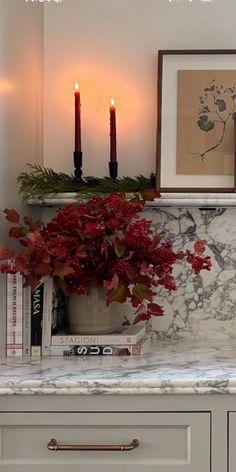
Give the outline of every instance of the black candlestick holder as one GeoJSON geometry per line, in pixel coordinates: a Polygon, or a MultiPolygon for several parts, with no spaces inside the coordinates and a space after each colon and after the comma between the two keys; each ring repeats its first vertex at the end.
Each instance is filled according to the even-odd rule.
{"type": "Polygon", "coordinates": [[[109,170],[110,178],[115,180],[117,178],[118,172],[118,163],[116,162],[111,162],[113,161],[109,162],[109,170]]]}
{"type": "Polygon", "coordinates": [[[74,154],[74,165],[75,169],[74,173],[76,182],[81,182],[82,178],[82,151],[75,151],[74,154]]]}
{"type": "Polygon", "coordinates": [[[156,177],[154,173],[152,171],[150,178],[152,188],[156,188],[156,177]]]}

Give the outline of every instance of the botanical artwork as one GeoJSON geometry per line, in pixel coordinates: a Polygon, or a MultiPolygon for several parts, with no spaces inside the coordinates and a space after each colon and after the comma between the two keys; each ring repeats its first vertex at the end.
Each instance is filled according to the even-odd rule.
{"type": "Polygon", "coordinates": [[[234,115],[236,111],[236,71],[232,70],[178,70],[177,89],[177,158],[176,173],[195,175],[199,174],[206,175],[233,175],[234,171],[234,115]]]}

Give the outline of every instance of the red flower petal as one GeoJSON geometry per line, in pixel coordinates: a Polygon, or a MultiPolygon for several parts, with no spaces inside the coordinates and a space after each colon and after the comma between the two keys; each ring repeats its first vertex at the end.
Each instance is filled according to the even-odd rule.
{"type": "Polygon", "coordinates": [[[35,243],[42,243],[44,241],[43,238],[40,233],[39,233],[35,231],[36,232],[32,232],[28,233],[28,238],[30,241],[30,242],[34,244],[35,243]]]}
{"type": "Polygon", "coordinates": [[[36,289],[39,284],[40,284],[41,280],[41,278],[39,276],[31,274],[30,276],[26,278],[26,285],[30,285],[30,286],[32,290],[36,289]]]}
{"type": "Polygon", "coordinates": [[[14,223],[18,223],[20,218],[20,216],[18,212],[16,210],[12,209],[5,209],[4,212],[6,216],[6,218],[9,222],[14,223]]]}
{"type": "Polygon", "coordinates": [[[154,303],[149,303],[147,307],[149,312],[150,313],[155,316],[163,316],[164,314],[164,310],[163,312],[162,306],[161,308],[158,304],[154,303]]]}
{"type": "Polygon", "coordinates": [[[24,257],[18,256],[15,261],[15,264],[17,272],[25,273],[27,269],[27,263],[24,257]]]}
{"type": "Polygon", "coordinates": [[[141,313],[137,315],[133,322],[133,324],[136,324],[141,321],[145,321],[150,319],[151,317],[152,316],[148,313],[141,313]]]}
{"type": "Polygon", "coordinates": [[[195,241],[194,248],[197,254],[202,255],[204,252],[206,248],[205,246],[207,242],[206,240],[200,240],[196,242],[195,241]]]}
{"type": "Polygon", "coordinates": [[[12,250],[8,248],[4,247],[0,247],[0,260],[4,260],[13,258],[15,255],[15,251],[12,250]]]}
{"type": "Polygon", "coordinates": [[[25,230],[23,227],[12,227],[11,229],[10,227],[9,234],[8,232],[9,236],[10,237],[18,239],[24,236],[25,236],[26,231],[25,230]]]}
{"type": "Polygon", "coordinates": [[[39,263],[35,268],[35,274],[43,276],[51,275],[52,273],[52,268],[49,264],[45,263],[39,263]]]}
{"type": "Polygon", "coordinates": [[[156,198],[160,198],[161,195],[160,194],[155,188],[150,188],[142,191],[141,194],[144,200],[147,201],[152,201],[156,198]]]}

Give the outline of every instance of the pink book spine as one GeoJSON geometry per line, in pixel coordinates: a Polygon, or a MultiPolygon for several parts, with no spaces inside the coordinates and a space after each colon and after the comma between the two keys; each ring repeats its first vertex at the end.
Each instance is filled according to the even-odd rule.
{"type": "Polygon", "coordinates": [[[19,274],[7,274],[7,335],[6,352],[7,356],[11,357],[18,356],[22,356],[23,352],[23,326],[22,319],[23,307],[22,305],[23,301],[23,297],[22,276],[19,274]]]}

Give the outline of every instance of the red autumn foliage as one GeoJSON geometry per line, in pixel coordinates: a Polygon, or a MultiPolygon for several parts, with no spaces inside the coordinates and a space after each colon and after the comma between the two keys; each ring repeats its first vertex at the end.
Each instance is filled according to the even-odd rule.
{"type": "Polygon", "coordinates": [[[9,248],[4,247],[0,247],[0,260],[5,260],[11,258],[15,256],[15,251],[9,248]]]}
{"type": "Polygon", "coordinates": [[[19,214],[16,210],[12,209],[5,209],[4,212],[6,216],[6,218],[9,222],[14,223],[18,223],[20,219],[20,215],[19,214]]]}
{"type": "Polygon", "coordinates": [[[23,227],[12,227],[11,229],[10,227],[9,233],[9,237],[10,237],[18,239],[24,236],[25,235],[25,231],[23,227]]]}
{"type": "Polygon", "coordinates": [[[176,289],[175,281],[172,273],[174,264],[182,260],[186,260],[197,275],[202,269],[210,270],[211,265],[210,256],[203,256],[207,241],[196,241],[193,252],[189,251],[176,253],[173,249],[171,243],[163,241],[153,233],[151,222],[139,216],[143,209],[142,203],[135,201],[127,201],[121,194],[111,194],[103,198],[98,196],[90,199],[86,204],[79,204],[69,205],[59,210],[49,223],[45,225],[39,221],[34,222],[30,217],[24,217],[22,225],[19,219],[19,215],[13,210],[5,210],[6,218],[13,223],[14,227],[10,229],[9,235],[18,239],[22,249],[17,254],[7,248],[0,248],[0,259],[14,258],[13,262],[7,262],[0,267],[1,272],[19,272],[26,278],[26,282],[34,288],[44,276],[48,275],[55,278],[67,291],[75,292],[79,294],[88,293],[91,286],[95,284],[105,287],[107,295],[107,303],[130,301],[137,311],[135,322],[148,319],[152,316],[163,316],[163,310],[154,300],[160,285],[171,291],[176,289]]]}

